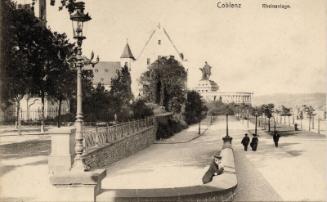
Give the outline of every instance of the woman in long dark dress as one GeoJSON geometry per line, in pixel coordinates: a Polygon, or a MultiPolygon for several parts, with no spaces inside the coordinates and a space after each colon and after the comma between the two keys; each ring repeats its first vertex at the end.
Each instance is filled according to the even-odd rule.
{"type": "Polygon", "coordinates": [[[253,134],[253,135],[250,145],[252,149],[252,151],[256,151],[257,149],[258,143],[258,139],[256,134],[253,134]]]}
{"type": "Polygon", "coordinates": [[[224,169],[222,163],[221,165],[221,161],[222,157],[219,155],[215,155],[214,158],[213,162],[211,163],[209,168],[207,172],[205,174],[202,179],[204,185],[205,184],[211,182],[214,176],[222,174],[224,169]]]}

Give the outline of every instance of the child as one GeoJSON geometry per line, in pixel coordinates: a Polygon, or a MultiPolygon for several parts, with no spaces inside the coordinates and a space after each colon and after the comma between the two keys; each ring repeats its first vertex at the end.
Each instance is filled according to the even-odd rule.
{"type": "Polygon", "coordinates": [[[222,157],[220,155],[216,155],[215,154],[214,159],[210,166],[208,170],[205,174],[202,179],[204,185],[205,184],[211,182],[214,176],[219,175],[223,173],[224,168],[221,161],[222,157]]]}

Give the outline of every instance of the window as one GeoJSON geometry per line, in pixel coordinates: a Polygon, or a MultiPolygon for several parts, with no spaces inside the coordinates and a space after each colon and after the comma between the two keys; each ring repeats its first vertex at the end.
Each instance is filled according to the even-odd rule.
{"type": "Polygon", "coordinates": [[[99,79],[103,82],[104,80],[104,78],[99,79]]]}
{"type": "Polygon", "coordinates": [[[105,69],[105,72],[108,72],[108,69],[105,69]]]}
{"type": "Polygon", "coordinates": [[[95,72],[98,72],[98,69],[95,69],[95,72]]]}
{"type": "Polygon", "coordinates": [[[150,58],[147,58],[147,65],[151,64],[150,63],[150,58]]]}
{"type": "Polygon", "coordinates": [[[158,45],[161,45],[161,40],[158,40],[158,45]]]}

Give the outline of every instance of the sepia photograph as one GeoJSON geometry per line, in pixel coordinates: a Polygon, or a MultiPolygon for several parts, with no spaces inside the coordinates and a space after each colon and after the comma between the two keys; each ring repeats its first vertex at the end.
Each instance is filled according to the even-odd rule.
{"type": "Polygon", "coordinates": [[[1,0],[0,15],[0,202],[202,202],[321,201],[327,201],[327,16],[327,0],[105,0],[1,0]]]}

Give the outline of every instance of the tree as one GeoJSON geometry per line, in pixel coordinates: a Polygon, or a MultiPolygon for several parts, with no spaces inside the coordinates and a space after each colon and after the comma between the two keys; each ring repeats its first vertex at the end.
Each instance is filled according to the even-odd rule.
{"type": "Polygon", "coordinates": [[[113,111],[121,120],[127,120],[129,117],[129,112],[131,111],[130,106],[129,106],[133,98],[133,95],[131,89],[131,78],[130,73],[127,66],[126,65],[119,70],[117,70],[117,74],[111,81],[111,86],[110,93],[112,101],[113,111]]]}
{"type": "Polygon", "coordinates": [[[311,131],[311,124],[312,120],[315,115],[314,112],[315,110],[312,106],[308,105],[310,106],[306,105],[303,105],[303,110],[307,115],[309,119],[309,131],[311,131]]]}
{"type": "Polygon", "coordinates": [[[32,38],[33,42],[29,49],[30,51],[29,59],[31,62],[31,68],[33,72],[32,78],[33,78],[31,93],[41,98],[41,104],[42,102],[41,111],[41,131],[44,131],[44,121],[45,117],[44,113],[45,107],[44,105],[46,97],[52,97],[55,93],[56,79],[52,79],[58,77],[62,68],[60,68],[60,62],[58,66],[58,49],[53,45],[56,40],[53,33],[49,30],[42,24],[38,28],[34,30],[29,33],[32,38]]]}
{"type": "Polygon", "coordinates": [[[1,91],[2,97],[2,107],[9,103],[16,103],[16,123],[20,124],[19,116],[20,106],[20,102],[25,94],[31,94],[35,86],[34,77],[36,73],[34,68],[38,62],[38,58],[34,56],[40,53],[39,46],[42,40],[48,39],[49,33],[42,25],[42,23],[29,11],[25,9],[16,9],[15,5],[10,0],[5,0],[0,2],[4,12],[2,26],[2,40],[3,42],[2,59],[5,59],[1,66],[3,74],[2,87],[1,91]]]}
{"type": "Polygon", "coordinates": [[[187,74],[184,67],[176,60],[172,57],[160,57],[153,63],[148,67],[148,71],[144,72],[141,76],[140,81],[143,87],[143,91],[145,99],[152,102],[159,104],[164,107],[168,111],[179,113],[181,112],[182,105],[185,100],[185,85],[187,74]]]}
{"type": "Polygon", "coordinates": [[[273,114],[274,110],[274,104],[270,104],[272,103],[269,104],[265,104],[261,106],[261,109],[262,111],[268,119],[268,130],[270,133],[271,129],[270,120],[273,114]]]}
{"type": "Polygon", "coordinates": [[[189,124],[195,123],[201,120],[203,111],[206,111],[206,108],[202,100],[201,99],[201,95],[195,91],[188,91],[187,93],[187,97],[185,106],[185,110],[184,114],[185,118],[185,121],[189,124]]]}
{"type": "Polygon", "coordinates": [[[54,31],[53,40],[53,44],[55,49],[56,47],[57,56],[54,60],[53,65],[60,71],[56,71],[56,74],[50,74],[48,79],[52,80],[53,85],[53,90],[51,95],[58,103],[57,126],[60,127],[62,101],[65,100],[71,99],[72,95],[76,88],[76,77],[75,72],[66,61],[66,58],[69,58],[73,53],[74,48],[74,44],[70,43],[65,33],[61,34],[54,31]]]}
{"type": "Polygon", "coordinates": [[[288,108],[283,105],[281,107],[281,116],[283,116],[284,118],[284,123],[286,123],[285,117],[287,116],[288,116],[288,120],[291,115],[291,108],[288,108]]]}
{"type": "Polygon", "coordinates": [[[92,122],[97,121],[109,121],[107,120],[114,118],[112,117],[108,117],[108,112],[110,104],[110,96],[109,91],[106,90],[103,85],[99,84],[98,83],[97,87],[92,89],[90,95],[85,96],[84,102],[89,106],[84,108],[85,119],[92,122]]]}

